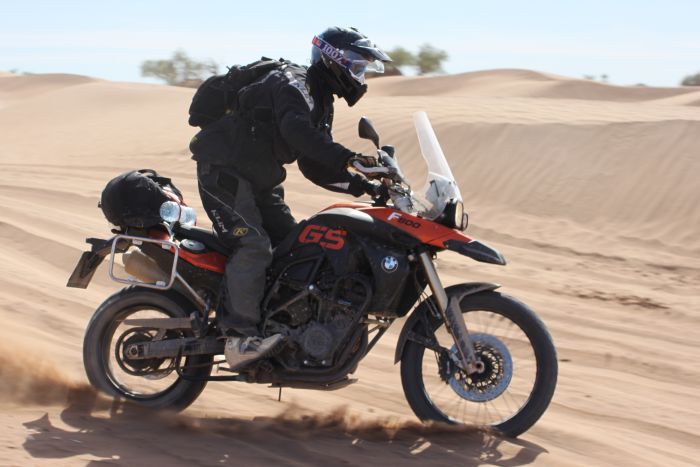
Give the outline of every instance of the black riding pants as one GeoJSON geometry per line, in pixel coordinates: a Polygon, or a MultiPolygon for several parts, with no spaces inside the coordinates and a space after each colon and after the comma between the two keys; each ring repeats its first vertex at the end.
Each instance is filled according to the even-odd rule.
{"type": "Polygon", "coordinates": [[[272,260],[272,247],[282,241],[296,224],[289,208],[284,201],[284,191],[281,185],[270,190],[258,191],[244,178],[231,169],[199,162],[197,169],[199,191],[203,206],[212,222],[218,238],[232,250],[225,270],[225,310],[218,317],[221,327],[248,336],[259,335],[258,325],[261,319],[260,304],[264,294],[266,271],[272,260]]]}

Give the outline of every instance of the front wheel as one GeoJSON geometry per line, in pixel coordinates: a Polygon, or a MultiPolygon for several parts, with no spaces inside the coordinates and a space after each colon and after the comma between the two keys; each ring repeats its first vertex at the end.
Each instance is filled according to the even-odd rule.
{"type": "MultiPolygon", "coordinates": [[[[90,383],[99,390],[113,396],[122,397],[154,409],[183,410],[195,401],[206,385],[206,381],[183,380],[175,372],[176,358],[130,359],[125,351],[128,345],[146,341],[189,337],[190,332],[171,330],[164,333],[156,329],[130,326],[124,321],[128,319],[173,318],[185,318],[194,307],[180,295],[171,291],[164,292],[141,288],[129,287],[109,297],[96,311],[87,328],[84,340],[83,353],[84,366],[90,383]]],[[[187,368],[187,375],[200,379],[206,378],[211,373],[212,355],[182,357],[179,366],[187,368]]]]}
{"type": "MultiPolygon", "coordinates": [[[[527,430],[540,418],[550,403],[556,385],[557,373],[556,351],[549,333],[539,318],[523,303],[497,292],[483,292],[466,296],[461,300],[460,307],[479,363],[479,371],[469,375],[459,367],[460,360],[453,340],[442,321],[428,313],[428,333],[420,323],[413,333],[427,337],[410,339],[404,349],[401,362],[401,380],[406,398],[415,414],[422,420],[434,420],[454,424],[471,424],[491,427],[508,436],[515,437],[527,430]],[[435,340],[430,343],[433,333],[435,340]]],[[[460,296],[460,285],[447,288],[448,297],[460,296]]]]}

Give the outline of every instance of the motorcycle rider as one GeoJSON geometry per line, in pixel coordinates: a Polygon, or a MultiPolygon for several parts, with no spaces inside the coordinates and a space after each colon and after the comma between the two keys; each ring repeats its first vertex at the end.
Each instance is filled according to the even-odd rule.
{"type": "Polygon", "coordinates": [[[238,109],[198,134],[190,145],[196,163],[200,197],[219,239],[233,250],[226,265],[223,308],[219,307],[218,321],[227,338],[225,354],[231,369],[237,369],[272,352],[284,337],[278,334],[263,339],[258,328],[261,318],[260,303],[263,297],[267,268],[272,262],[272,249],[297,225],[284,199],[283,181],[286,175],[283,165],[296,162],[304,176],[314,183],[332,191],[360,196],[375,191],[378,187],[361,175],[348,172],[349,163],[370,167],[378,165],[375,157],[358,154],[333,141],[331,134],[334,95],[344,99],[351,107],[366,93],[365,71],[383,73],[383,62],[391,61],[390,57],[356,29],[332,27],[312,39],[311,65],[307,68],[290,63],[240,90],[238,97],[238,109]],[[226,135],[227,146],[212,151],[211,141],[226,135]]]}

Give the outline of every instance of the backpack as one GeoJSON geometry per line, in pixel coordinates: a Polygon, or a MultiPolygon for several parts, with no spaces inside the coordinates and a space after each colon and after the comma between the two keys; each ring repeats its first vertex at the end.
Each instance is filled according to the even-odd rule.
{"type": "Polygon", "coordinates": [[[160,177],[156,171],[149,169],[140,170],[127,172],[116,177],[109,182],[102,192],[100,201],[98,205],[102,210],[106,218],[110,223],[123,229],[128,227],[141,228],[148,228],[161,223],[160,208],[165,201],[172,201],[176,200],[182,203],[183,199],[182,193],[175,187],[170,178],[160,177]]]}
{"type": "Polygon", "coordinates": [[[245,87],[260,79],[271,71],[286,67],[290,62],[283,59],[274,60],[263,56],[260,60],[243,66],[237,65],[231,66],[226,74],[213,76],[204,81],[194,94],[189,110],[189,117],[188,122],[190,126],[196,126],[203,128],[216,121],[222,117],[235,111],[238,105],[238,93],[245,87]]]}

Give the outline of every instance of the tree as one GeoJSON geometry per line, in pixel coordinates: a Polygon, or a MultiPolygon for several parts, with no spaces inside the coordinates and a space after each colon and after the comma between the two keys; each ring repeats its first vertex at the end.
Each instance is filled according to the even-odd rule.
{"type": "Polygon", "coordinates": [[[697,73],[693,75],[689,75],[684,78],[681,83],[682,86],[700,86],[700,73],[697,73]]]}
{"type": "Polygon", "coordinates": [[[402,47],[398,46],[392,50],[388,51],[388,55],[392,58],[392,64],[397,67],[408,66],[412,66],[416,64],[416,58],[414,54],[402,47]]]}
{"type": "Polygon", "coordinates": [[[415,65],[415,56],[409,51],[400,46],[386,52],[391,57],[392,61],[384,65],[384,74],[377,74],[371,73],[367,75],[369,77],[392,76],[403,75],[401,67],[407,67],[415,65]]]}
{"type": "Polygon", "coordinates": [[[442,67],[442,62],[448,59],[448,54],[443,50],[438,49],[427,43],[420,46],[416,59],[416,65],[420,74],[422,75],[430,73],[443,72],[442,67]]]}
{"type": "Polygon", "coordinates": [[[388,51],[388,55],[392,58],[392,62],[387,66],[387,73],[391,68],[398,69],[404,67],[415,67],[420,75],[431,73],[442,72],[442,62],[448,59],[447,53],[428,44],[423,44],[419,49],[417,55],[402,47],[398,46],[393,49],[388,51]]]}
{"type": "Polygon", "coordinates": [[[179,49],[173,53],[171,59],[165,60],[147,60],[141,64],[141,75],[144,77],[153,77],[165,81],[168,85],[196,87],[207,77],[218,72],[218,65],[211,60],[202,62],[194,61],[183,50],[179,49]]]}
{"type": "Polygon", "coordinates": [[[584,74],[583,77],[584,79],[594,81],[598,81],[604,83],[608,83],[610,77],[606,74],[602,74],[598,76],[594,75],[584,74]]]}

